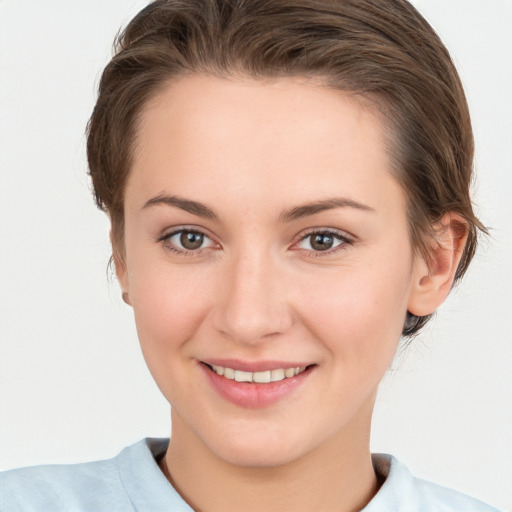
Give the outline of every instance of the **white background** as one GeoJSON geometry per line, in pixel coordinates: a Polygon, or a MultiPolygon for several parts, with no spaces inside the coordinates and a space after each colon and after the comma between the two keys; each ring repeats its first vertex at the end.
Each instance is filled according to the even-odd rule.
{"type": "MultiPolygon", "coordinates": [[[[169,410],[146,369],[137,342],[131,311],[121,302],[119,288],[105,276],[109,252],[107,219],[94,207],[86,174],[84,129],[93,105],[99,73],[108,60],[114,34],[147,2],[139,0],[45,0],[0,0],[0,469],[49,462],[73,462],[113,456],[123,447],[145,436],[168,436],[170,428],[169,410]]],[[[508,0],[416,0],[416,4],[437,30],[451,51],[465,83],[472,113],[477,145],[477,180],[475,188],[476,208],[485,224],[493,228],[491,237],[484,242],[464,283],[454,292],[430,327],[397,360],[382,388],[374,419],[373,450],[395,453],[418,475],[457,488],[504,509],[512,510],[512,185],[512,2],[508,0]]]]}

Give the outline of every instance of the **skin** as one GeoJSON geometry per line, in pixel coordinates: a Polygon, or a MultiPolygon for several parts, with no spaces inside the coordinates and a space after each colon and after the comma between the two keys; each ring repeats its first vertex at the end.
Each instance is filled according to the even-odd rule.
{"type": "Polygon", "coordinates": [[[442,220],[444,231],[432,246],[433,262],[429,268],[409,244],[404,192],[390,171],[391,165],[384,141],[384,123],[370,107],[342,93],[305,80],[283,78],[269,82],[240,77],[228,80],[194,74],[169,84],[145,106],[138,129],[138,139],[125,197],[125,246],[116,264],[120,285],[133,308],[143,353],[153,377],[172,406],[172,437],[162,468],[175,487],[196,510],[324,510],[360,510],[376,494],[379,484],[370,460],[369,439],[372,412],[378,385],[395,354],[407,311],[420,315],[432,313],[448,294],[465,239],[455,225],[460,219],[448,213],[442,220]],[[227,401],[212,388],[199,362],[213,357],[254,362],[264,360],[297,361],[316,365],[300,387],[273,405],[258,409],[244,408],[227,401]],[[296,218],[282,216],[303,205],[335,198],[356,202],[328,208],[296,218]],[[184,253],[179,236],[168,236],[181,228],[205,233],[202,248],[184,253]],[[208,218],[180,205],[157,200],[165,195],[202,203],[216,215],[208,218]],[[322,252],[312,245],[311,232],[333,232],[334,247],[322,252]]]}

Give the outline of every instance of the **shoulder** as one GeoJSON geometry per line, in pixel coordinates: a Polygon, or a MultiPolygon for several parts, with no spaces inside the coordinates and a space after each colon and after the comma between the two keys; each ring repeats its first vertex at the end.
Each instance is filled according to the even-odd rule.
{"type": "Polygon", "coordinates": [[[392,456],[381,454],[373,454],[373,461],[376,472],[385,480],[379,492],[364,510],[364,512],[435,512],[498,512],[496,509],[476,499],[459,492],[416,477],[400,462],[392,456]]]}
{"type": "MultiPolygon", "coordinates": [[[[113,507],[113,500],[123,503],[122,485],[119,476],[116,459],[109,460],[67,465],[45,465],[11,470],[0,473],[0,511],[34,511],[45,510],[49,511],[72,510],[107,510],[106,506],[111,506],[111,511],[120,510],[118,506],[113,507]]],[[[126,495],[125,510],[131,510],[129,499],[126,495]]]]}
{"type": "Polygon", "coordinates": [[[0,512],[30,512],[34,511],[57,512],[63,511],[86,512],[128,512],[134,510],[191,510],[187,508],[174,508],[181,501],[158,468],[155,457],[164,452],[169,440],[146,439],[126,448],[114,459],[67,465],[47,465],[11,470],[0,473],[0,512]]]}

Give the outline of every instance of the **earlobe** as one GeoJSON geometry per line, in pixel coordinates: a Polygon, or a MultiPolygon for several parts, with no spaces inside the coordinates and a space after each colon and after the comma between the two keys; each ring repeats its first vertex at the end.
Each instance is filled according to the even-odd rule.
{"type": "Polygon", "coordinates": [[[128,305],[132,305],[130,301],[129,294],[128,275],[127,277],[126,265],[123,259],[118,256],[114,255],[113,258],[115,269],[116,275],[118,279],[120,286],[122,290],[122,300],[128,305]]]}
{"type": "Polygon", "coordinates": [[[445,214],[434,227],[436,235],[432,240],[432,246],[429,261],[418,255],[414,265],[413,274],[412,288],[407,311],[417,316],[424,316],[432,314],[445,300],[452,287],[457,269],[461,259],[467,238],[467,223],[460,215],[452,212],[445,214]]]}
{"type": "Polygon", "coordinates": [[[129,292],[128,279],[126,265],[123,255],[119,251],[118,247],[114,240],[112,230],[110,232],[110,238],[112,246],[113,253],[112,254],[112,260],[114,267],[116,276],[122,290],[122,299],[127,305],[131,305],[129,297],[129,292]]]}

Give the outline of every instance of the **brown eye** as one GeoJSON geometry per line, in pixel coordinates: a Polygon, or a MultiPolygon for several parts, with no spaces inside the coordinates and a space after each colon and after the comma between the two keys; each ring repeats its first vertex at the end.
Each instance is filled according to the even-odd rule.
{"type": "Polygon", "coordinates": [[[202,233],[189,231],[182,231],[179,239],[182,247],[187,250],[194,250],[199,249],[202,245],[204,241],[204,236],[202,233]]]}
{"type": "Polygon", "coordinates": [[[205,249],[213,249],[218,247],[209,236],[200,231],[185,229],[181,229],[162,236],[158,241],[163,243],[164,247],[174,253],[191,256],[200,254],[205,249]]]}
{"type": "Polygon", "coordinates": [[[208,250],[221,249],[220,245],[216,243],[206,234],[201,231],[183,228],[162,236],[157,241],[162,242],[165,249],[177,254],[184,256],[197,256],[203,253],[203,250],[208,250]]]}
{"type": "Polygon", "coordinates": [[[319,231],[315,232],[311,232],[301,239],[297,246],[298,248],[316,253],[326,252],[330,253],[335,252],[337,248],[343,248],[346,244],[350,245],[351,241],[340,233],[331,231],[319,231]]]}
{"type": "Polygon", "coordinates": [[[310,243],[312,248],[317,251],[324,251],[328,250],[332,248],[335,240],[333,236],[327,233],[318,233],[316,234],[310,235],[310,243]]]}

